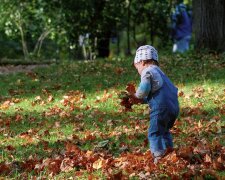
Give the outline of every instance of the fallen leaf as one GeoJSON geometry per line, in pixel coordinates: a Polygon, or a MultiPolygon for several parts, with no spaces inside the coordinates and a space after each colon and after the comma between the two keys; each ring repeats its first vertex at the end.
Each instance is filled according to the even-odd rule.
{"type": "Polygon", "coordinates": [[[93,168],[98,170],[98,169],[102,168],[103,164],[104,159],[103,161],[103,159],[99,159],[93,163],[93,168]]]}

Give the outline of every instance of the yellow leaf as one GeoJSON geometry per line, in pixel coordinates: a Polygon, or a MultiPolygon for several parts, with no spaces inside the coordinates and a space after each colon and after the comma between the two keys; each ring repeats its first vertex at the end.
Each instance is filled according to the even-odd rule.
{"type": "Polygon", "coordinates": [[[103,162],[103,160],[101,159],[99,159],[93,163],[93,167],[94,169],[98,169],[102,168],[103,162]]]}

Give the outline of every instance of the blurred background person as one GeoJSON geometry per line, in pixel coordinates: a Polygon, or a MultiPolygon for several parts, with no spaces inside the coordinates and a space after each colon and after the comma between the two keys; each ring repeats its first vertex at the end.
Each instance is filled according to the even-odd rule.
{"type": "Polygon", "coordinates": [[[171,21],[172,19],[172,34],[171,34],[173,42],[173,48],[172,50],[174,53],[177,52],[183,53],[189,49],[189,45],[191,37],[192,29],[192,24],[191,11],[188,12],[187,9],[186,5],[182,2],[177,5],[176,4],[175,10],[172,14],[171,21]]]}

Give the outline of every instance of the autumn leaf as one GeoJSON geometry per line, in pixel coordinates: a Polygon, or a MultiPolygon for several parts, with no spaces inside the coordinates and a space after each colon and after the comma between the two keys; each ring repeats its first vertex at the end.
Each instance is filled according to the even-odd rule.
{"type": "Polygon", "coordinates": [[[26,140],[28,144],[29,143],[33,143],[34,140],[32,136],[27,132],[24,132],[20,134],[19,137],[26,140]]]}
{"type": "Polygon", "coordinates": [[[49,95],[48,98],[48,102],[52,102],[54,99],[52,95],[49,95]]]}
{"type": "Polygon", "coordinates": [[[61,171],[64,172],[68,172],[73,170],[74,168],[74,161],[70,158],[64,158],[61,163],[60,168],[61,171]]]}
{"type": "Polygon", "coordinates": [[[116,67],[115,72],[116,74],[121,75],[123,72],[124,74],[124,69],[121,67],[116,67]]]}
{"type": "Polygon", "coordinates": [[[120,105],[125,107],[125,110],[130,111],[132,107],[133,104],[129,101],[129,98],[125,97],[121,99],[120,105]]]}
{"type": "Polygon", "coordinates": [[[135,87],[136,86],[132,83],[128,83],[126,87],[126,91],[130,94],[134,94],[136,92],[135,87]]]}
{"type": "Polygon", "coordinates": [[[11,165],[10,164],[6,164],[3,162],[1,162],[0,165],[0,174],[5,174],[6,175],[10,173],[11,169],[11,165]]]}
{"type": "Polygon", "coordinates": [[[101,169],[103,165],[103,161],[105,161],[103,159],[99,159],[93,163],[93,168],[96,169],[101,169]]]}
{"type": "Polygon", "coordinates": [[[51,174],[55,175],[59,173],[61,170],[61,168],[60,170],[62,160],[60,159],[47,159],[44,163],[46,168],[47,168],[48,173],[51,174]]]}
{"type": "Polygon", "coordinates": [[[36,164],[40,163],[40,160],[36,159],[29,159],[23,162],[22,163],[21,167],[24,171],[31,172],[33,169],[34,171],[34,169],[36,165],[36,164]]]}
{"type": "Polygon", "coordinates": [[[190,146],[186,147],[182,147],[177,150],[177,156],[183,158],[187,160],[190,160],[193,156],[194,155],[193,152],[193,148],[190,146]]]}
{"type": "Polygon", "coordinates": [[[9,151],[14,151],[15,149],[16,148],[10,145],[9,145],[5,147],[7,148],[6,149],[9,151]]]}
{"type": "Polygon", "coordinates": [[[217,160],[213,162],[213,169],[216,170],[222,171],[225,170],[225,166],[224,163],[220,162],[217,160]]]}

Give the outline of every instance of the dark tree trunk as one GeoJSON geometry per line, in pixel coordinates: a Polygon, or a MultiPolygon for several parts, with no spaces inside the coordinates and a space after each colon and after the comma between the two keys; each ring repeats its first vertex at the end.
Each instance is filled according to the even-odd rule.
{"type": "Polygon", "coordinates": [[[154,45],[154,24],[152,23],[153,21],[151,16],[150,19],[150,34],[151,38],[150,36],[151,41],[151,45],[154,45]]]}
{"type": "Polygon", "coordinates": [[[107,32],[100,34],[99,38],[98,39],[97,45],[98,51],[98,57],[100,57],[104,58],[109,56],[110,50],[110,46],[109,48],[110,42],[110,38],[111,34],[109,30],[108,32],[107,32]]]}
{"type": "Polygon", "coordinates": [[[131,12],[130,7],[131,1],[130,1],[128,6],[127,9],[127,49],[126,53],[127,55],[131,55],[130,40],[130,17],[131,13],[130,10],[131,12]]]}
{"type": "Polygon", "coordinates": [[[117,54],[116,52],[117,56],[119,56],[120,52],[120,35],[118,31],[117,34],[117,54]]]}
{"type": "Polygon", "coordinates": [[[225,51],[225,1],[223,0],[194,0],[193,3],[194,28],[195,36],[195,46],[196,50],[200,50],[205,49],[212,51],[221,52],[225,51]]]}

